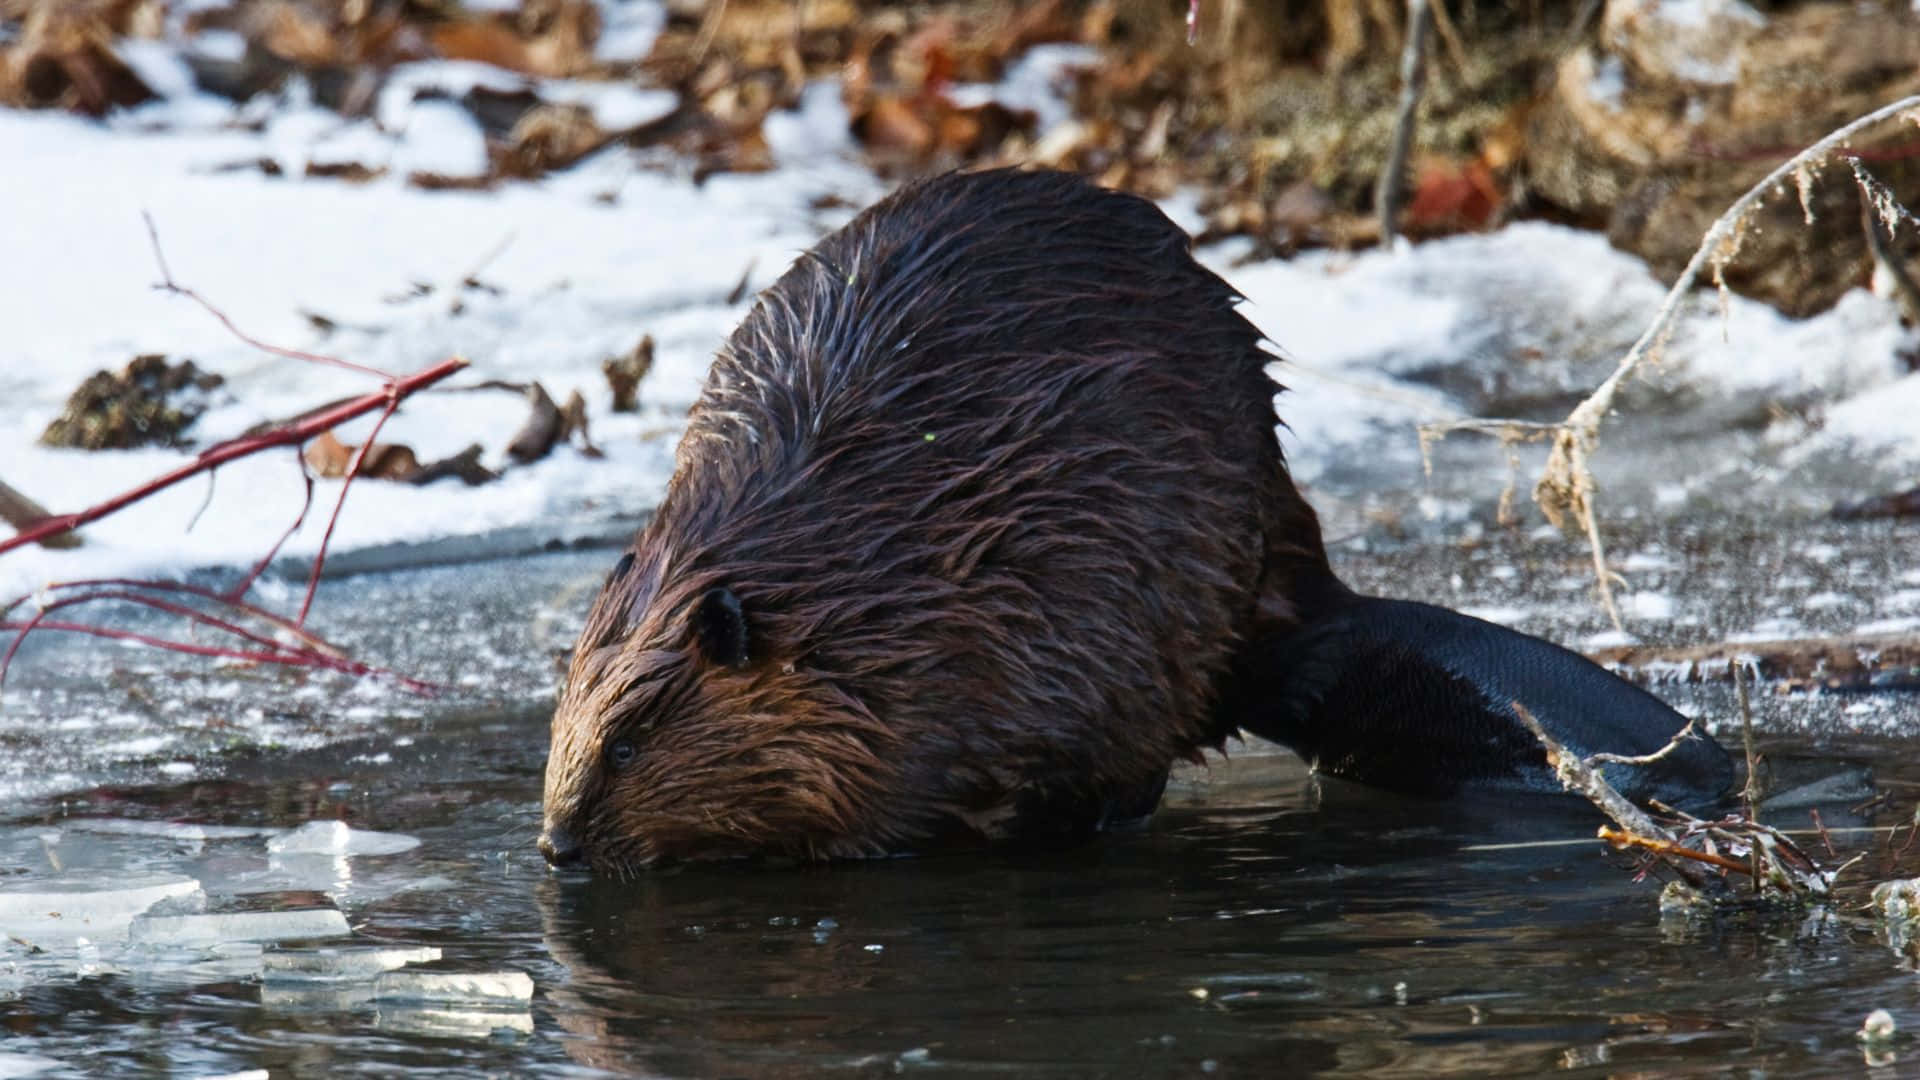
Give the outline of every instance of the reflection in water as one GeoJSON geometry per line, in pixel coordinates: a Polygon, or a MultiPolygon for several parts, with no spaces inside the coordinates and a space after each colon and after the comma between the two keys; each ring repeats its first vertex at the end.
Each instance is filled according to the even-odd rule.
{"type": "MultiPolygon", "coordinates": [[[[1750,1070],[1786,1075],[1860,1069],[1860,1019],[1884,1003],[1906,1029],[1911,961],[1840,914],[1661,920],[1653,896],[1591,842],[1594,821],[1577,803],[1414,803],[1310,779],[1293,758],[1250,754],[1177,779],[1152,825],[1061,853],[889,860],[822,867],[694,867],[618,883],[547,873],[531,845],[538,824],[540,716],[521,724],[449,729],[394,763],[357,763],[352,747],[279,763],[284,772],[223,785],[217,807],[198,786],[101,793],[75,812],[122,821],[183,821],[250,828],[161,841],[129,825],[83,827],[51,806],[0,828],[0,871],[17,881],[49,874],[48,849],[72,868],[192,876],[215,894],[270,890],[275,906],[338,906],[354,928],[352,947],[441,954],[409,970],[526,972],[537,987],[530,1008],[443,1010],[373,1000],[371,982],[312,990],[225,972],[219,956],[188,956],[177,969],[8,980],[9,944],[0,945],[0,1053],[51,1058],[71,1075],[218,1074],[265,1067],[278,1076],[441,1074],[577,1075],[582,1066],[642,1077],[817,1077],[915,1072],[1075,1076],[1492,1075],[1750,1070]],[[259,832],[319,818],[420,837],[410,853],[297,863],[268,855],[259,832]]],[[[1836,831],[1854,823],[1830,806],[1822,814],[1836,831]]]]}
{"type": "Polygon", "coordinates": [[[1062,854],[913,860],[790,871],[696,868],[624,884],[556,877],[535,890],[549,951],[569,972],[548,1000],[578,1063],[676,1076],[800,1076],[862,1066],[883,1072],[929,1064],[960,1071],[1197,1072],[1267,1075],[1282,1061],[1290,1072],[1529,1073],[1607,1063],[1633,1048],[1669,1054],[1676,1043],[1750,1045],[1737,1023],[1646,1011],[1667,963],[1712,963],[1712,949],[1661,949],[1650,895],[1623,888],[1620,872],[1578,846],[1504,846],[1591,835],[1592,820],[1555,804],[1413,805],[1347,789],[1317,792],[1294,765],[1260,760],[1244,790],[1229,777],[1206,799],[1177,799],[1151,829],[1062,854]]]}

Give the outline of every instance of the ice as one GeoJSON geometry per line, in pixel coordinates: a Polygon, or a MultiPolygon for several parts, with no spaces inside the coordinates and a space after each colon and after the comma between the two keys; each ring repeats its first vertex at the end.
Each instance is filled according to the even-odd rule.
{"type": "Polygon", "coordinates": [[[381,1029],[438,1037],[490,1038],[497,1032],[504,1030],[519,1034],[532,1034],[535,1028],[530,1012],[481,1011],[434,1009],[382,1004],[376,1014],[376,1023],[381,1029]]]}
{"type": "Polygon", "coordinates": [[[260,943],[249,941],[226,941],[208,945],[141,945],[128,948],[114,956],[115,965],[124,973],[138,982],[188,986],[255,979],[261,977],[265,951],[260,943]]]}
{"type": "Polygon", "coordinates": [[[0,933],[45,945],[51,941],[80,935],[96,940],[117,939],[127,936],[132,921],[157,903],[170,898],[192,896],[201,892],[201,885],[195,878],[162,874],[135,876],[104,874],[79,874],[44,878],[0,886],[0,933]]]}
{"type": "Polygon", "coordinates": [[[285,951],[278,951],[266,957],[264,977],[267,982],[324,983],[364,980],[369,982],[381,974],[410,964],[431,962],[441,959],[441,950],[436,947],[399,948],[379,948],[375,947],[285,951]]]}
{"type": "Polygon", "coordinates": [[[427,1002],[461,1004],[471,1007],[508,1007],[523,1005],[531,1000],[534,985],[530,976],[518,971],[457,973],[393,971],[380,975],[375,982],[375,999],[384,1002],[427,1002]]]}
{"type": "Polygon", "coordinates": [[[290,832],[273,837],[267,844],[268,851],[277,854],[388,855],[412,850],[421,844],[418,838],[406,835],[354,829],[340,820],[310,822],[290,832]]]}
{"type": "Polygon", "coordinates": [[[129,929],[129,939],[136,944],[190,945],[237,941],[272,941],[310,939],[345,936],[352,933],[342,913],[332,907],[315,909],[166,916],[141,916],[134,919],[129,929]]]}
{"type": "Polygon", "coordinates": [[[208,840],[249,838],[275,835],[282,830],[263,827],[233,826],[106,818],[73,818],[61,822],[64,828],[80,831],[118,835],[153,836],[184,843],[196,843],[208,840]]]}
{"type": "Polygon", "coordinates": [[[14,1080],[18,1078],[31,1077],[47,1071],[62,1068],[64,1063],[54,1059],[28,1054],[17,1054],[0,1051],[0,1080],[14,1080]]]}

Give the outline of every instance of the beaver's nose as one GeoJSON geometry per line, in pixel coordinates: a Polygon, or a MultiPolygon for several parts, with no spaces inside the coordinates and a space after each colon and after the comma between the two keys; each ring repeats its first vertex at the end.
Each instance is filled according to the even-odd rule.
{"type": "Polygon", "coordinates": [[[537,842],[537,847],[550,865],[556,867],[576,865],[582,860],[583,849],[570,831],[560,825],[548,824],[537,842]]]}

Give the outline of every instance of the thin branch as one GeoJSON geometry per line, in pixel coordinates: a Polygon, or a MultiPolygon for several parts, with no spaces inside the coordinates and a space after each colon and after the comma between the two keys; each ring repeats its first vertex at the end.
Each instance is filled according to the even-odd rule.
{"type": "Polygon", "coordinates": [[[1382,245],[1390,248],[1397,233],[1403,181],[1425,78],[1427,39],[1431,23],[1428,0],[1407,0],[1408,33],[1401,59],[1401,90],[1389,153],[1376,185],[1375,204],[1379,215],[1382,245]]]}
{"type": "Polygon", "coordinates": [[[1533,714],[1521,702],[1515,701],[1510,705],[1514,713],[1541,744],[1546,753],[1548,763],[1565,788],[1585,796],[1624,829],[1642,836],[1662,836],[1663,832],[1646,813],[1623,797],[1578,755],[1568,750],[1548,733],[1533,714]]]}
{"type": "Polygon", "coordinates": [[[49,518],[11,538],[0,540],[0,554],[48,536],[75,529],[144,499],[180,481],[273,446],[297,444],[359,416],[388,407],[392,401],[408,396],[467,367],[467,360],[455,356],[412,375],[396,378],[390,385],[290,425],[225,442],[209,449],[190,463],[170,471],[134,489],[82,511],[49,518]]]}
{"type": "Polygon", "coordinates": [[[391,417],[398,407],[400,399],[389,393],[388,403],[366,438],[356,450],[345,472],[333,512],[329,517],[313,562],[305,594],[295,623],[304,624],[317,590],[330,541],[353,481],[358,474],[361,466],[387,420],[391,417]]]}
{"type": "Polygon", "coordinates": [[[192,289],[179,285],[172,277],[164,256],[153,220],[144,210],[142,217],[149,235],[151,246],[163,279],[155,288],[168,293],[185,297],[200,305],[242,342],[269,354],[305,362],[337,367],[393,381],[398,378],[394,374],[334,357],[273,345],[255,338],[243,331],[221,310],[192,289]]]}
{"type": "Polygon", "coordinates": [[[303,455],[297,447],[294,454],[304,486],[303,506],[296,518],[275,542],[269,550],[232,589],[226,591],[223,596],[230,603],[238,604],[259,577],[271,564],[285,544],[303,525],[312,506],[315,487],[313,474],[307,468],[303,455]]]}
{"type": "Polygon", "coordinates": [[[307,647],[344,657],[344,651],[283,616],[236,598],[232,594],[182,582],[154,581],[120,578],[101,578],[49,583],[38,593],[21,597],[0,606],[0,616],[4,616],[43,593],[48,595],[61,590],[97,588],[130,588],[187,595],[225,606],[237,612],[269,624],[279,631],[297,638],[307,647]]]}
{"type": "Polygon", "coordinates": [[[1693,717],[1662,748],[1649,754],[1634,756],[1622,755],[1606,752],[1599,752],[1589,755],[1584,759],[1589,763],[1607,763],[1640,766],[1653,764],[1665,758],[1675,751],[1684,741],[1695,734],[1699,718],[1693,717]]]}
{"type": "MultiPolygon", "coordinates": [[[[325,668],[360,677],[386,677],[414,692],[431,694],[440,689],[436,684],[356,661],[341,658],[323,657],[304,653],[290,654],[285,651],[264,652],[177,641],[135,632],[85,624],[49,620],[39,624],[37,629],[81,634],[115,640],[131,641],[146,646],[180,653],[249,662],[325,668]]],[[[20,631],[27,625],[19,623],[0,623],[0,632],[20,631]]]]}
{"type": "MultiPolygon", "coordinates": [[[[1838,155],[1853,136],[1887,120],[1920,110],[1920,94],[1884,106],[1841,126],[1784,161],[1732,203],[1708,229],[1691,258],[1666,295],[1650,323],[1607,377],[1556,426],[1548,459],[1533,498],[1551,523],[1564,528],[1569,515],[1579,524],[1588,538],[1599,598],[1616,628],[1622,628],[1596,512],[1596,485],[1589,462],[1597,444],[1600,425],[1613,409],[1620,389],[1645,361],[1662,353],[1673,332],[1681,306],[1710,264],[1717,280],[1737,249],[1739,230],[1760,201],[1791,180],[1798,185],[1812,166],[1838,155]]],[[[1438,437],[1455,430],[1500,432],[1508,421],[1486,420],[1435,425],[1422,429],[1423,438],[1438,437]]]]}

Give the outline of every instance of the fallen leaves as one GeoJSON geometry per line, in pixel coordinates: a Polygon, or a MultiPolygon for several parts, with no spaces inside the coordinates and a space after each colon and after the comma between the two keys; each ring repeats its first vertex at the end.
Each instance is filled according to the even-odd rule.
{"type": "Polygon", "coordinates": [[[629,413],[638,411],[638,386],[653,367],[655,343],[651,335],[644,335],[635,348],[623,356],[610,357],[603,362],[602,369],[608,383],[612,398],[611,411],[621,413],[629,413]]]}
{"type": "Polygon", "coordinates": [[[43,0],[28,7],[18,40],[0,49],[0,105],[63,109],[99,116],[114,108],[140,104],[153,96],[153,92],[113,49],[114,38],[148,26],[156,16],[147,12],[148,4],[137,2],[91,3],[59,3],[43,0]]]}
{"type": "Polygon", "coordinates": [[[140,355],[118,372],[100,371],[87,378],[72,394],[59,415],[49,423],[39,440],[45,446],[94,450],[186,445],[185,431],[206,411],[213,393],[224,385],[221,375],[202,371],[190,360],[170,364],[163,354],[140,355]]]}

